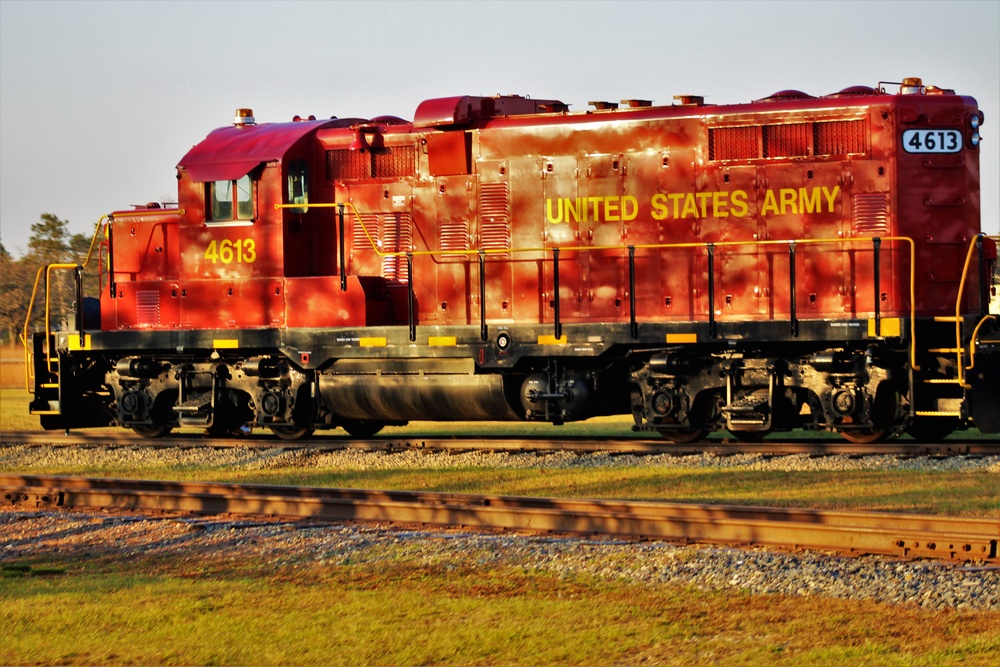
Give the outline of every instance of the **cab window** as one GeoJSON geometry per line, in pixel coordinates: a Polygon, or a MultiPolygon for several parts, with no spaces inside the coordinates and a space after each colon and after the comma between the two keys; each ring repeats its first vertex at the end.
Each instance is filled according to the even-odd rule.
{"type": "Polygon", "coordinates": [[[252,181],[248,174],[236,180],[212,182],[208,184],[208,220],[214,222],[239,221],[253,221],[252,181]]]}
{"type": "MultiPolygon", "coordinates": [[[[295,160],[290,163],[288,168],[287,187],[287,202],[290,204],[308,204],[308,163],[303,160],[295,160]]],[[[306,213],[306,208],[289,209],[294,213],[306,213]]]]}

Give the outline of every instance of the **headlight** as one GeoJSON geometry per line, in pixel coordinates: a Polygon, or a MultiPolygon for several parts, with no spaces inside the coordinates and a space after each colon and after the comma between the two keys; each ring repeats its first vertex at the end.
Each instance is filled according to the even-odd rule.
{"type": "Polygon", "coordinates": [[[980,136],[977,132],[973,132],[970,137],[969,140],[972,147],[978,147],[981,140],[980,136]]]}
{"type": "Polygon", "coordinates": [[[978,115],[972,115],[969,120],[970,127],[974,130],[978,129],[980,125],[980,120],[978,115]]]}

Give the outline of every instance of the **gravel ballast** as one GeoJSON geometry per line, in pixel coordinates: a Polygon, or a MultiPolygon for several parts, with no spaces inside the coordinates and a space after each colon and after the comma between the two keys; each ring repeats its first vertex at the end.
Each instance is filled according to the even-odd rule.
{"type": "MultiPolygon", "coordinates": [[[[585,576],[623,580],[653,586],[668,584],[716,590],[825,596],[919,606],[933,609],[1000,610],[1000,569],[874,557],[842,558],[820,553],[788,553],[699,546],[679,546],[655,542],[633,543],[608,540],[404,530],[390,527],[128,515],[85,511],[55,512],[13,507],[0,510],[0,564],[54,556],[61,558],[210,554],[235,560],[250,559],[277,566],[374,564],[406,557],[413,565],[452,568],[505,566],[568,577],[585,576]]],[[[33,468],[86,465],[92,469],[153,465],[175,469],[214,467],[230,470],[313,468],[349,470],[420,468],[526,468],[559,469],[608,467],[737,468],[786,471],[845,470],[983,471],[1000,475],[1000,457],[794,456],[733,455],[655,456],[556,453],[544,455],[471,452],[458,455],[409,451],[387,454],[350,450],[331,452],[273,449],[160,449],[140,446],[68,448],[11,445],[0,447],[0,469],[28,472],[33,468]]]]}
{"type": "Polygon", "coordinates": [[[950,472],[981,471],[1000,474],[1000,456],[949,456],[945,457],[877,455],[859,457],[850,455],[796,455],[776,456],[756,454],[717,455],[711,454],[687,455],[576,454],[571,452],[536,453],[505,453],[474,451],[457,454],[416,450],[387,453],[356,450],[323,451],[299,449],[219,448],[160,448],[140,446],[50,447],[31,445],[5,445],[0,448],[0,470],[84,466],[92,469],[156,465],[175,469],[214,467],[236,470],[254,470],[288,468],[316,468],[351,471],[364,470],[470,468],[514,469],[659,468],[685,468],[742,469],[758,471],[907,471],[950,472]]]}
{"type": "Polygon", "coordinates": [[[341,566],[371,565],[403,559],[413,565],[451,569],[507,566],[521,571],[550,573],[565,578],[589,576],[655,586],[665,584],[760,594],[814,595],[899,604],[913,604],[928,609],[993,610],[1000,608],[1000,569],[919,561],[899,561],[876,557],[842,558],[819,553],[785,553],[712,547],[680,546],[656,542],[633,543],[609,540],[405,530],[377,526],[122,515],[79,510],[55,513],[7,507],[0,511],[0,564],[55,557],[76,563],[99,556],[118,558],[209,555],[218,558],[292,568],[311,564],[341,566]]]}

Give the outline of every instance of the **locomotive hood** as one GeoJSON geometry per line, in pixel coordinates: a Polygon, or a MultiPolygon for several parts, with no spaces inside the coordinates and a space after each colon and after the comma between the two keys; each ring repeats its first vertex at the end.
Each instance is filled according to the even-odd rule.
{"type": "Polygon", "coordinates": [[[286,123],[272,123],[257,125],[241,125],[220,128],[212,132],[201,142],[197,144],[182,158],[176,167],[185,169],[194,182],[206,182],[239,179],[263,162],[282,159],[286,152],[302,137],[323,127],[337,127],[351,121],[333,119],[323,121],[306,121],[286,123]]]}

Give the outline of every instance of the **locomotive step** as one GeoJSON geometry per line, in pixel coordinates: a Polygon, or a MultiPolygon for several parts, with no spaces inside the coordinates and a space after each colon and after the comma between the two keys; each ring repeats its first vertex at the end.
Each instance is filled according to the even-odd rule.
{"type": "Polygon", "coordinates": [[[182,413],[196,413],[200,411],[205,407],[210,406],[211,402],[211,394],[202,394],[189,399],[178,405],[174,405],[174,411],[182,413]]]}

